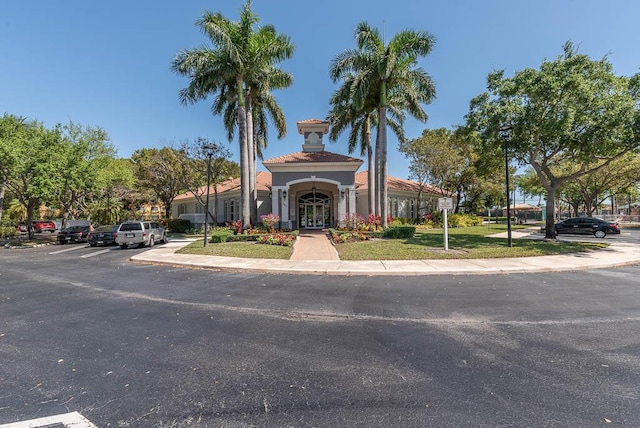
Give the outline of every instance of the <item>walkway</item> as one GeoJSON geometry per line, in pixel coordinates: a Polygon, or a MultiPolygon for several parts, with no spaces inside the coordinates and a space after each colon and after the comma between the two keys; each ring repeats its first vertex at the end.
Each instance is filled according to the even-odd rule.
{"type": "MultiPolygon", "coordinates": [[[[589,269],[608,268],[640,264],[640,246],[636,244],[613,242],[605,249],[583,253],[549,256],[492,259],[407,260],[349,261],[341,261],[329,251],[326,245],[332,246],[324,235],[304,232],[305,244],[299,247],[297,258],[305,254],[310,258],[291,260],[241,258],[180,254],[174,252],[187,245],[190,241],[173,241],[131,257],[132,261],[190,267],[207,268],[220,270],[302,274],[341,275],[396,275],[400,276],[494,274],[523,273],[584,270],[589,269]],[[320,259],[320,257],[335,257],[335,259],[320,259]],[[315,243],[308,247],[305,243],[315,243]]],[[[522,238],[532,237],[519,232],[515,237],[522,238]]]]}
{"type": "Polygon", "coordinates": [[[294,250],[290,260],[294,261],[307,260],[327,260],[338,261],[339,257],[337,251],[328,238],[326,231],[318,230],[301,230],[294,246],[294,250]]]}

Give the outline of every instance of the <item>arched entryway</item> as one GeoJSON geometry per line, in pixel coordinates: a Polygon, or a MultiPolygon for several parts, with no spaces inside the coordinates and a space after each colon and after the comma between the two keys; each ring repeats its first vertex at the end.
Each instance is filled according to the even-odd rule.
{"type": "Polygon", "coordinates": [[[331,197],[317,191],[316,193],[307,193],[298,198],[298,215],[300,228],[305,229],[319,229],[326,228],[331,226],[331,197]]]}

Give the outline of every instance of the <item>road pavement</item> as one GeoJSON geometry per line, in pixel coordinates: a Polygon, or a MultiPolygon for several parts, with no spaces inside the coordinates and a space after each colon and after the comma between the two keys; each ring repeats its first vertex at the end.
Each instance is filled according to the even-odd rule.
{"type": "Polygon", "coordinates": [[[277,275],[130,263],[129,258],[146,250],[77,246],[0,251],[0,424],[76,411],[98,427],[213,427],[260,426],[371,427],[581,426],[637,426],[640,419],[640,268],[633,266],[588,271],[494,275],[370,276],[277,275]]]}

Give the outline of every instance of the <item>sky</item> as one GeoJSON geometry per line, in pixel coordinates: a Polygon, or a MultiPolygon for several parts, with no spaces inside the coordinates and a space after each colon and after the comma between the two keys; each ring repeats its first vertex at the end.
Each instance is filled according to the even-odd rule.
{"type": "MultiPolygon", "coordinates": [[[[245,0],[134,0],[114,0],[99,2],[81,0],[28,0],[3,2],[0,14],[0,112],[42,121],[48,128],[69,121],[106,130],[120,157],[129,157],[137,149],[166,146],[202,136],[227,145],[238,162],[238,140],[228,142],[221,117],[210,114],[212,98],[187,106],[178,101],[178,91],[188,85],[188,80],[171,72],[170,63],[179,50],[198,48],[210,42],[194,23],[206,11],[219,12],[231,20],[237,20],[245,0]]],[[[280,141],[272,130],[264,160],[301,150],[302,138],[297,132],[296,121],[327,118],[330,97],[339,85],[329,79],[330,61],[342,51],[355,48],[354,29],[362,20],[384,32],[386,41],[403,29],[431,32],[436,40],[432,53],[418,61],[435,82],[437,98],[424,108],[429,117],[426,123],[408,119],[404,128],[408,138],[418,138],[424,129],[451,128],[463,123],[471,99],[486,90],[486,77],[490,71],[504,69],[507,76],[529,67],[538,68],[544,59],[553,59],[562,53],[562,45],[570,39],[581,52],[597,59],[607,56],[617,75],[631,75],[640,71],[640,28],[637,24],[640,6],[637,0],[602,1],[598,0],[394,0],[325,0],[317,2],[298,0],[253,0],[253,10],[264,24],[274,25],[278,32],[288,35],[296,47],[293,58],[278,65],[293,75],[293,86],[273,93],[286,115],[288,134],[280,141]]],[[[408,161],[397,149],[397,138],[389,131],[389,175],[408,179],[408,161]]],[[[327,151],[348,155],[346,132],[336,144],[325,141],[327,151]]]]}

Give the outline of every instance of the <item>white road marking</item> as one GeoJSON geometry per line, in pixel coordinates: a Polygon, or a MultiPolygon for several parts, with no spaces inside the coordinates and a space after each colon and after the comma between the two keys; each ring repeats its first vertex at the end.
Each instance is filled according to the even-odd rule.
{"type": "Polygon", "coordinates": [[[88,245],[84,245],[82,246],[74,246],[67,248],[63,250],[53,251],[55,252],[50,252],[47,254],[53,255],[76,250],[86,248],[88,248],[88,245]]]}
{"type": "Polygon", "coordinates": [[[71,413],[63,414],[24,421],[11,423],[0,425],[0,428],[30,428],[45,427],[49,425],[59,424],[63,424],[65,428],[97,428],[97,426],[92,423],[77,412],[73,412],[71,413]]]}
{"type": "Polygon", "coordinates": [[[113,249],[104,249],[102,250],[80,256],[80,258],[87,258],[96,256],[100,254],[106,253],[112,250],[113,249]]]}

